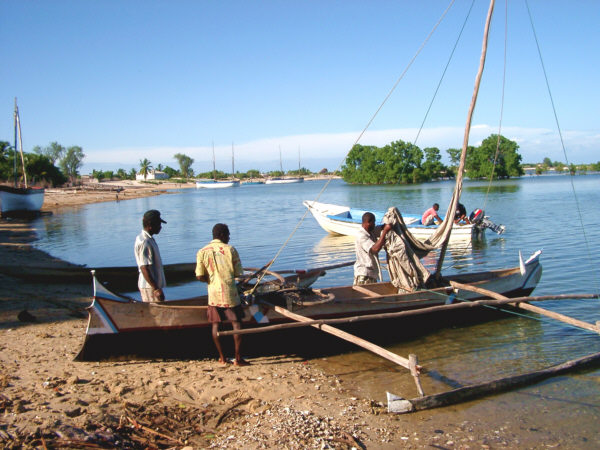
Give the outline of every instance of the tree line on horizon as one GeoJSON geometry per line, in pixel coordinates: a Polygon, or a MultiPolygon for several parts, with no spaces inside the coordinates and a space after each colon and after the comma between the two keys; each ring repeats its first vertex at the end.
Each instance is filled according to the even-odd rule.
{"type": "MultiPolygon", "coordinates": [[[[348,155],[340,173],[345,181],[354,184],[399,184],[416,183],[454,177],[461,153],[460,149],[446,149],[450,159],[449,167],[441,163],[441,151],[434,146],[421,150],[418,146],[399,140],[382,147],[355,145],[348,155]]],[[[32,185],[61,186],[68,182],[73,184],[78,182],[85,155],[81,146],[65,147],[54,141],[45,147],[35,146],[32,152],[24,152],[27,175],[32,185]]],[[[274,177],[283,175],[308,176],[316,174],[304,167],[286,172],[275,170],[265,174],[257,169],[232,174],[221,171],[199,173],[195,175],[192,167],[194,159],[178,152],[173,158],[179,163],[179,169],[157,163],[156,170],[166,173],[172,180],[184,182],[190,178],[226,179],[232,177],[240,179],[260,178],[265,175],[274,177]]],[[[466,162],[466,175],[473,179],[489,178],[492,171],[498,136],[493,134],[486,138],[479,147],[469,147],[466,162]]],[[[493,178],[506,178],[524,175],[517,143],[500,135],[499,151],[493,178]]],[[[572,174],[600,171],[600,162],[588,164],[565,164],[546,157],[543,162],[526,164],[535,167],[538,175],[552,169],[560,172],[568,170],[572,174]]],[[[139,172],[135,169],[110,171],[93,170],[91,175],[100,181],[118,179],[135,179],[138,173],[146,177],[155,167],[145,158],[139,161],[139,172]]],[[[15,150],[7,141],[0,141],[0,181],[13,182],[15,150]]],[[[17,153],[17,182],[22,176],[20,157],[17,153]]],[[[325,168],[316,173],[323,175],[331,173],[325,168]]]]}

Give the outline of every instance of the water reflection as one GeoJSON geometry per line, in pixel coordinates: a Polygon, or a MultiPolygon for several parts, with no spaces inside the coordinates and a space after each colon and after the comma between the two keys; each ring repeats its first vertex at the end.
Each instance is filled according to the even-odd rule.
{"type": "Polygon", "coordinates": [[[488,193],[499,194],[514,193],[520,191],[520,184],[509,182],[506,184],[502,184],[502,182],[498,182],[490,186],[486,185],[471,185],[465,186],[463,190],[470,193],[480,192],[485,193],[490,192],[488,193]]]}

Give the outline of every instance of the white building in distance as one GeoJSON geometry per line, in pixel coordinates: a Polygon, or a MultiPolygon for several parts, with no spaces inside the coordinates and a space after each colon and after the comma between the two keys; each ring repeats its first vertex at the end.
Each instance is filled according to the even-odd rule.
{"type": "Polygon", "coordinates": [[[151,180],[160,180],[169,179],[169,175],[164,172],[156,170],[152,170],[147,173],[145,179],[143,174],[139,173],[136,174],[136,180],[138,181],[151,180]]]}

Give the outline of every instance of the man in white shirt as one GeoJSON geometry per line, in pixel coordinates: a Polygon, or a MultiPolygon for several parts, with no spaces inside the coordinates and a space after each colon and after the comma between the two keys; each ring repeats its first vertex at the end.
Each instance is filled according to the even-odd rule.
{"type": "Polygon", "coordinates": [[[139,271],[138,286],[141,296],[143,302],[157,302],[166,300],[163,289],[166,285],[165,277],[161,258],[157,243],[152,236],[159,233],[162,227],[162,223],[168,223],[161,218],[159,210],[148,210],[143,217],[143,230],[136,238],[134,248],[135,256],[139,271]]]}
{"type": "Polygon", "coordinates": [[[370,212],[365,212],[362,217],[362,224],[360,229],[356,236],[355,241],[356,262],[354,265],[354,285],[373,283],[377,282],[379,272],[377,263],[378,253],[381,249],[385,241],[385,236],[392,227],[388,224],[385,224],[381,231],[379,238],[376,243],[371,236],[371,232],[375,229],[375,216],[370,212]]]}

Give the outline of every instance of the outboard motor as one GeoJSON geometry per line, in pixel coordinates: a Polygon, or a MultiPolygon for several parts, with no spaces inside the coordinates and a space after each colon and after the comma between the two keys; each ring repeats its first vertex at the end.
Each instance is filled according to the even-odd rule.
{"type": "Polygon", "coordinates": [[[500,235],[505,231],[505,225],[497,225],[490,220],[486,215],[485,217],[485,212],[481,209],[476,209],[469,215],[469,220],[475,225],[478,232],[482,231],[486,228],[488,228],[500,235]]]}
{"type": "Polygon", "coordinates": [[[481,209],[476,209],[470,214],[469,218],[470,222],[474,224],[480,224],[483,220],[485,216],[485,212],[481,209]]]}

